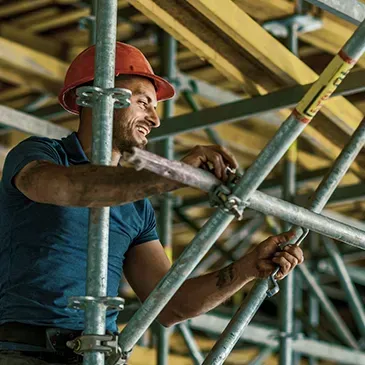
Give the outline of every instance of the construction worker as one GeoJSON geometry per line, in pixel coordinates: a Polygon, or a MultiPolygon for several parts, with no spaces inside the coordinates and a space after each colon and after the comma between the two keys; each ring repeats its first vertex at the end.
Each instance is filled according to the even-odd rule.
{"type": "MultiPolygon", "coordinates": [[[[88,225],[88,208],[111,206],[108,275],[108,296],[117,296],[122,272],[142,302],[170,268],[170,263],[157,236],[154,212],[147,197],[179,188],[180,184],[146,171],[139,171],[118,166],[122,152],[132,146],[145,147],[150,130],[159,127],[160,121],[156,111],[158,101],[174,97],[174,89],[167,81],[155,75],[144,55],[137,48],[116,42],[116,87],[132,90],[131,107],[114,110],[112,166],[96,166],[90,164],[92,137],[92,108],[79,108],[76,102],[76,88],[93,82],[95,47],[90,47],[76,57],[69,68],[58,100],[65,109],[81,117],[78,131],[61,140],[33,137],[23,141],[10,151],[5,162],[0,192],[0,365],[46,364],[53,363],[65,364],[81,362],[81,358],[66,348],[66,341],[80,335],[84,325],[84,312],[67,307],[67,297],[85,295],[88,225]]],[[[226,300],[253,279],[269,275],[279,265],[278,279],[285,277],[295,266],[303,261],[303,253],[298,246],[288,246],[281,252],[278,245],[289,240],[291,233],[285,233],[267,239],[242,258],[224,269],[186,281],[157,318],[162,325],[169,326],[208,311],[226,300]]],[[[225,181],[227,167],[237,168],[237,161],[225,148],[218,146],[197,146],[182,161],[197,168],[212,164],[216,177],[225,181]]],[[[110,332],[117,332],[117,311],[107,311],[106,327],[110,332]]]]}

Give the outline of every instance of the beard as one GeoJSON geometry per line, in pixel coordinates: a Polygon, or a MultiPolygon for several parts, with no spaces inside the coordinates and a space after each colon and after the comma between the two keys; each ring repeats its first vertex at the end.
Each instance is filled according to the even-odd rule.
{"type": "Polygon", "coordinates": [[[113,144],[114,148],[118,150],[121,154],[124,152],[131,151],[132,147],[136,147],[140,149],[145,149],[147,144],[142,142],[137,141],[137,139],[133,136],[133,132],[129,130],[130,134],[126,131],[121,132],[115,129],[114,128],[113,135],[113,144]]]}

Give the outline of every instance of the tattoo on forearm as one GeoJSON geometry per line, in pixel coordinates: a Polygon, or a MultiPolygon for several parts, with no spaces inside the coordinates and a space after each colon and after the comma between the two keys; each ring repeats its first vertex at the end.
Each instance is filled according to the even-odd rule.
{"type": "Polygon", "coordinates": [[[229,266],[225,268],[224,268],[217,273],[217,280],[218,278],[216,285],[218,289],[222,289],[232,283],[234,279],[234,269],[233,264],[229,266]]]}

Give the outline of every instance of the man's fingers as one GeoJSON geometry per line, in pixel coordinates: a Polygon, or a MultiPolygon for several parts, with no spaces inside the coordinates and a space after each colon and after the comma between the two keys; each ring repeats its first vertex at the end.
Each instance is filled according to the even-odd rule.
{"type": "Polygon", "coordinates": [[[239,166],[237,161],[233,154],[224,147],[219,145],[213,145],[212,148],[219,153],[228,164],[228,165],[234,169],[238,168],[238,166],[239,166]]]}
{"type": "Polygon", "coordinates": [[[281,252],[275,255],[272,261],[280,266],[280,271],[284,278],[299,262],[298,259],[287,252],[281,252]]]}
{"type": "Polygon", "coordinates": [[[300,264],[304,261],[304,257],[302,249],[299,246],[295,245],[287,245],[283,250],[291,255],[297,259],[299,264],[300,264]]]}

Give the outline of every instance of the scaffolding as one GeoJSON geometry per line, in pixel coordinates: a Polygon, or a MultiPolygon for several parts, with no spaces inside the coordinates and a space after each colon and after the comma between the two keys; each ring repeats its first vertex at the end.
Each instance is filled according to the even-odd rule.
{"type": "MultiPolygon", "coordinates": [[[[124,302],[121,298],[106,297],[108,256],[109,208],[94,208],[90,210],[87,285],[85,297],[70,298],[70,306],[85,310],[85,332],[78,340],[78,352],[84,353],[84,365],[126,364],[131,351],[164,307],[189,276],[201,273],[223,254],[219,253],[203,260],[205,255],[233,220],[242,218],[247,207],[260,213],[234,237],[230,238],[223,247],[228,251],[263,225],[263,216],[274,216],[285,222],[296,234],[289,244],[300,245],[309,234],[312,245],[320,234],[333,268],[339,278],[355,318],[361,337],[365,338],[365,311],[349,270],[333,239],[365,251],[365,231],[320,214],[365,143],[365,119],[359,126],[318,187],[306,209],[295,204],[295,186],[296,140],[327,100],[331,97],[365,51],[365,7],[350,6],[351,1],[346,1],[346,6],[336,8],[334,12],[360,25],[351,38],[334,58],[314,84],[298,88],[293,92],[280,92],[275,96],[266,96],[266,109],[271,110],[298,103],[291,115],[283,124],[249,169],[242,174],[232,173],[229,183],[225,185],[210,173],[173,160],[172,136],[182,131],[211,126],[224,120],[233,120],[240,116],[248,101],[237,101],[234,95],[225,95],[227,102],[235,102],[236,108],[232,112],[229,105],[222,106],[218,114],[213,110],[204,115],[199,112],[190,90],[183,91],[188,102],[198,115],[187,125],[171,126],[172,122],[155,134],[154,140],[162,140],[163,157],[137,148],[124,153],[124,159],[139,169],[146,169],[162,176],[205,191],[216,210],[151,294],[130,320],[119,336],[105,334],[105,317],[107,308],[122,310],[124,302]],[[256,190],[288,150],[283,200],[256,190]],[[278,102],[278,98],[287,95],[289,100],[278,102]]],[[[333,326],[342,345],[325,343],[314,339],[294,338],[295,328],[294,275],[290,275],[283,284],[281,306],[287,309],[282,316],[279,340],[269,340],[270,332],[251,325],[251,320],[264,300],[278,293],[279,287],[274,272],[270,277],[258,280],[229,323],[224,323],[225,328],[216,344],[205,359],[195,344],[188,322],[177,326],[188,346],[195,364],[214,365],[223,364],[238,341],[244,338],[250,330],[255,341],[265,347],[252,364],[258,364],[280,345],[280,365],[298,364],[299,359],[294,353],[308,354],[312,365],[321,356],[348,364],[365,364],[365,355],[362,344],[358,342],[307,265],[302,263],[295,271],[311,292],[310,322],[314,326],[318,321],[318,309],[319,305],[333,326]]],[[[114,88],[114,76],[117,15],[117,0],[105,0],[101,7],[94,1],[91,21],[96,27],[91,26],[90,43],[96,43],[96,68],[94,86],[78,89],[79,103],[93,108],[93,143],[92,164],[110,165],[113,107],[128,107],[129,90],[114,88]]],[[[161,240],[168,248],[171,243],[171,230],[173,205],[171,197],[168,193],[160,204],[161,240]]],[[[172,80],[177,77],[175,61],[176,43],[171,36],[164,34],[162,47],[164,64],[163,75],[172,80]]],[[[167,365],[168,345],[168,330],[159,328],[158,365],[167,365]]],[[[264,111],[260,101],[250,101],[251,109],[243,113],[246,117],[264,111]]],[[[332,10],[338,2],[328,0],[308,1],[332,10]]],[[[165,103],[164,118],[173,119],[173,100],[165,103]]],[[[353,78],[350,89],[357,90],[365,88],[358,76],[353,78]]],[[[292,52],[296,50],[295,26],[290,32],[292,52]]],[[[51,132],[58,136],[65,133],[64,129],[54,126],[51,132]]],[[[214,142],[218,138],[208,128],[207,133],[214,142]]],[[[192,320],[191,328],[199,328],[199,320],[192,320]]],[[[39,123],[39,130],[44,128],[42,122],[33,118],[32,123],[39,123]]],[[[3,124],[7,109],[0,110],[3,124]]]]}

